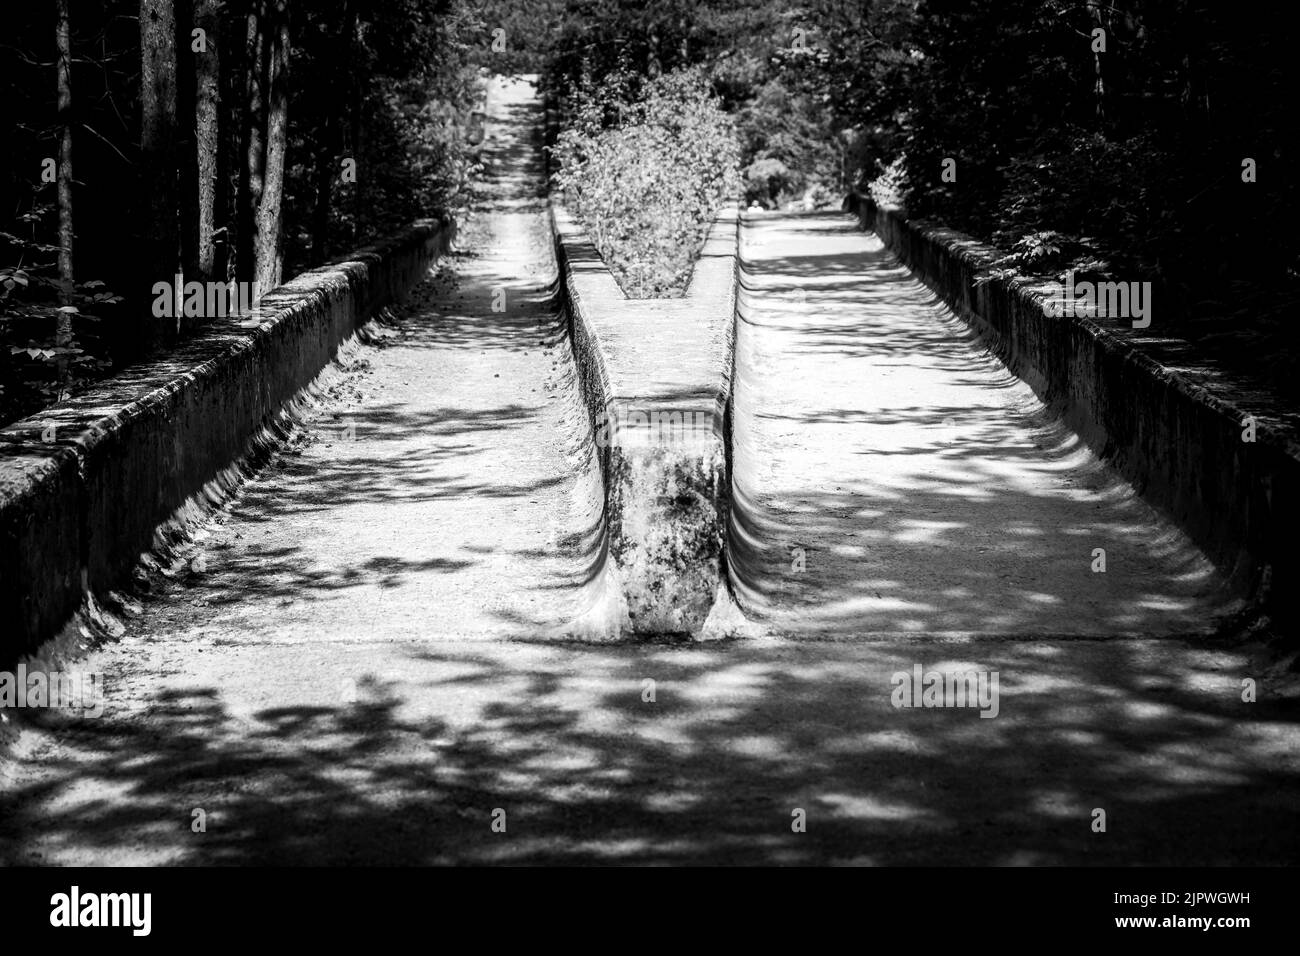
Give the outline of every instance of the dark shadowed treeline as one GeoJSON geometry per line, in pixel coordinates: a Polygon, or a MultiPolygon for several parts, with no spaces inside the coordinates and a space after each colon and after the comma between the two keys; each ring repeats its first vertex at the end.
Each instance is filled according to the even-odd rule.
{"type": "Polygon", "coordinates": [[[1059,276],[1069,268],[1115,280],[1152,282],[1159,331],[1202,340],[1209,353],[1292,391],[1300,380],[1300,337],[1289,318],[1300,304],[1300,238],[1293,224],[1298,192],[1295,106],[1300,87],[1286,16],[1279,8],[1256,2],[1220,4],[1199,0],[807,0],[803,3],[675,0],[649,5],[623,0],[571,0],[556,29],[549,77],[556,96],[628,72],[647,77],[686,66],[701,65],[737,123],[747,201],[770,207],[838,205],[845,189],[857,187],[1000,246],[1008,271],[1059,276]]]}
{"type": "Polygon", "coordinates": [[[481,43],[484,24],[455,0],[323,0],[309,4],[278,0],[59,0],[55,5],[22,5],[9,11],[0,62],[6,128],[0,155],[0,420],[13,419],[203,323],[205,315],[156,316],[154,286],[160,282],[248,282],[258,295],[299,270],[458,200],[471,159],[465,134],[476,95],[472,50],[481,43]]]}
{"type": "Polygon", "coordinates": [[[734,123],[744,201],[768,207],[836,207],[848,188],[864,189],[1002,247],[1006,269],[1045,276],[1079,272],[1153,284],[1156,329],[1202,340],[1209,350],[1289,391],[1300,386],[1300,338],[1289,318],[1300,302],[1300,242],[1292,225],[1297,196],[1296,63],[1279,9],[1252,0],[1232,5],[1194,0],[673,0],[245,0],[59,0],[9,9],[0,58],[6,134],[0,138],[0,420],[28,412],[202,321],[152,315],[156,282],[240,279],[260,288],[457,200],[470,167],[476,69],[541,72],[549,97],[571,115],[612,83],[620,88],[607,102],[637,102],[640,84],[685,68],[700,76],[734,123]]]}
{"type": "MultiPolygon", "coordinates": [[[[995,241],[1014,254],[1008,264],[1032,272],[1054,272],[1070,265],[1156,285],[1155,318],[1163,329],[1194,335],[1225,334],[1213,341],[1249,364],[1291,363],[1296,351],[1288,315],[1300,302],[1300,244],[1293,222],[1300,186],[1294,113],[1297,73],[1287,28],[1276,9],[1251,2],[1230,5],[1186,0],[1118,0],[1113,4],[1031,0],[933,0],[919,5],[903,31],[909,56],[873,83],[845,83],[845,117],[877,115],[881,143],[903,158],[908,181],[903,195],[910,210],[995,241]],[[944,181],[944,158],[955,160],[955,181],[944,181]],[[1261,335],[1285,349],[1260,349],[1261,335]]],[[[858,48],[867,53],[871,41],[864,32],[858,48]]]]}

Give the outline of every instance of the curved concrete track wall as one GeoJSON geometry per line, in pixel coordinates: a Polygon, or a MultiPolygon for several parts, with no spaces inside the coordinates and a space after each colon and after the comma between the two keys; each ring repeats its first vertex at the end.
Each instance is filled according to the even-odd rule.
{"type": "Polygon", "coordinates": [[[155,546],[157,528],[183,510],[215,501],[235,477],[231,469],[250,452],[288,403],[316,378],[346,340],[378,309],[404,295],[450,245],[455,223],[431,219],[330,265],[308,271],[264,296],[252,317],[215,319],[202,332],[162,359],[139,365],[45,412],[0,430],[0,659],[15,659],[55,635],[88,596],[119,587],[143,554],[155,546]]]}
{"type": "Polygon", "coordinates": [[[561,204],[553,204],[553,221],[564,294],[584,397],[594,425],[605,480],[610,549],[623,598],[616,630],[633,635],[716,636],[730,604],[723,568],[728,489],[726,420],[734,330],[737,210],[726,206],[716,219],[702,249],[684,298],[628,299],[585,234],[561,204]]]}
{"type": "Polygon", "coordinates": [[[986,340],[994,352],[1149,501],[1167,511],[1227,575],[1238,592],[1249,596],[1278,620],[1295,622],[1297,604],[1289,598],[1300,584],[1300,561],[1294,543],[1300,531],[1300,434],[1293,415],[1268,396],[1239,381],[1183,342],[1164,335],[1158,310],[1147,329],[1136,329],[1123,319],[1048,316],[1044,306],[1060,295],[1059,286],[993,279],[988,272],[997,252],[965,235],[928,222],[911,220],[856,194],[845,205],[986,340]],[[1243,440],[1251,423],[1253,440],[1243,440]]]}
{"type": "Polygon", "coordinates": [[[1233,605],[1212,565],[1174,524],[1154,511],[1018,380],[944,303],[849,215],[822,213],[748,215],[741,237],[742,280],[735,363],[733,497],[730,545],[733,586],[742,609],[776,635],[844,640],[891,635],[1086,636],[1104,637],[1190,634],[1206,630],[1233,605]]]}

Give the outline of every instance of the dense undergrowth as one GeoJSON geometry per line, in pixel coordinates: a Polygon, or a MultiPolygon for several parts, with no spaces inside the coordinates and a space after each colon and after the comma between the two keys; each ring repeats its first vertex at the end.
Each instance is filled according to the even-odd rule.
{"type": "Polygon", "coordinates": [[[738,183],[738,147],[734,123],[711,92],[703,72],[686,68],[645,82],[626,70],[605,76],[598,85],[587,77],[572,99],[570,123],[559,135],[553,151],[558,168],[554,180],[627,295],[636,298],[679,296],[685,291],[696,258],[710,226],[723,203],[733,197],[738,183]]]}

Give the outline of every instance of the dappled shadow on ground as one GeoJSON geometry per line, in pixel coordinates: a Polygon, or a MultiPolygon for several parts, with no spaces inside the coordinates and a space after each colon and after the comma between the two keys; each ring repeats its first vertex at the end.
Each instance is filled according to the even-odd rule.
{"type": "MultiPolygon", "coordinates": [[[[428,359],[418,358],[432,386],[440,386],[438,361],[457,352],[512,352],[520,362],[549,366],[553,401],[572,406],[563,431],[538,410],[546,395],[529,404],[493,399],[493,381],[465,381],[458,387],[439,387],[447,401],[414,403],[364,394],[369,382],[363,373],[346,388],[234,503],[213,536],[180,573],[176,599],[206,607],[264,606],[266,601],[308,602],[331,593],[340,596],[419,583],[436,591],[440,574],[561,558],[577,570],[572,578],[558,572],[544,575],[546,588],[578,591],[604,573],[604,524],[598,501],[583,513],[543,514],[533,520],[539,537],[523,540],[504,533],[504,522],[518,522],[517,508],[537,508],[546,495],[567,502],[563,487],[574,480],[570,470],[506,469],[492,466],[498,450],[543,441],[564,442],[575,471],[595,453],[578,407],[576,373],[568,356],[567,331],[547,299],[525,302],[522,295],[507,316],[435,309],[431,301],[420,302],[388,324],[404,360],[427,349],[428,359]],[[365,524],[373,508],[372,538],[351,540],[354,552],[338,549],[338,528],[365,524]],[[414,523],[395,528],[385,524],[385,509],[401,509],[414,523]],[[468,507],[477,525],[468,532],[454,523],[468,507]]],[[[489,275],[460,285],[471,293],[496,279],[489,275]]],[[[371,355],[374,362],[397,361],[387,349],[371,355]]]]}
{"type": "Polygon", "coordinates": [[[980,347],[975,336],[871,236],[863,236],[849,217],[834,215],[750,219],[744,246],[748,272],[737,336],[732,510],[730,548],[733,581],[744,608],[782,634],[850,639],[873,633],[957,631],[1013,635],[1102,635],[1201,632],[1233,605],[1218,576],[1197,549],[1091,453],[1008,370],[980,347]]]}
{"type": "MultiPolygon", "coordinates": [[[[83,722],[67,733],[67,745],[37,779],[1,797],[0,860],[7,862],[140,862],[205,864],[510,863],[1199,864],[1294,864],[1298,848],[1295,714],[1268,702],[1240,702],[1240,659],[1176,642],[1081,642],[1062,645],[998,642],[843,645],[732,645],[687,649],[479,644],[440,648],[407,644],[377,673],[371,649],[358,649],[356,702],[340,701],[337,687],[313,685],[310,656],[288,670],[275,701],[251,707],[231,687],[162,685],[146,714],[83,722]],[[998,717],[984,720],[973,710],[897,709],[890,705],[891,674],[933,668],[982,667],[1001,673],[998,717]],[[196,808],[206,812],[207,833],[191,831],[196,808]],[[791,830],[797,809],[806,811],[806,833],[791,830]],[[505,833],[490,827],[497,809],[505,811],[505,833]],[[1106,832],[1092,829],[1098,808],[1106,812],[1106,832]]],[[[242,667],[270,662],[247,650],[242,667]]]]}
{"type": "Polygon", "coordinates": [[[475,208],[486,211],[544,212],[547,208],[544,163],[541,151],[542,106],[536,99],[511,102],[492,102],[488,104],[491,115],[483,156],[484,168],[481,180],[474,190],[475,208]]]}
{"type": "Polygon", "coordinates": [[[146,632],[172,639],[227,630],[229,639],[359,639],[477,632],[523,636],[565,627],[599,600],[607,553],[603,507],[590,422],[581,400],[565,320],[556,307],[556,269],[544,209],[535,105],[507,100],[491,104],[486,181],[460,232],[457,251],[441,260],[403,305],[366,328],[367,348],[344,351],[346,375],[338,376],[289,447],[244,490],[141,624],[146,632]]]}
{"type": "MultiPolygon", "coordinates": [[[[215,645],[174,637],[124,642],[109,659],[108,706],[102,719],[73,721],[0,796],[0,863],[326,864],[425,863],[1268,864],[1297,861],[1297,719],[1239,653],[1176,639],[1043,642],[1038,609],[1062,578],[1031,578],[1061,550],[1049,536],[1084,537],[1126,524],[1122,501],[1105,500],[1103,516],[1027,508],[1036,499],[1059,501],[1023,475],[1069,462],[1071,481],[1088,486],[1067,445],[1030,427],[1008,435],[1006,410],[932,393],[868,407],[830,381],[813,406],[764,404],[762,421],[740,425],[804,443],[791,468],[760,454],[745,465],[757,486],[736,510],[761,550],[807,534],[806,594],[860,598],[870,588],[919,606],[854,607],[823,635],[857,636],[856,623],[928,628],[954,614],[1020,634],[1021,640],[880,639],[861,643],[750,642],[694,647],[613,647],[393,639],[391,610],[380,606],[384,642],[287,640],[285,612],[215,645]],[[998,672],[997,717],[984,720],[975,709],[893,708],[893,675],[925,670],[998,672]],[[971,546],[973,529],[988,529],[990,557],[967,550],[926,579],[947,552],[971,546]],[[847,457],[839,428],[884,428],[847,457]],[[831,536],[845,531],[868,536],[865,554],[831,536]],[[1241,701],[1241,680],[1259,677],[1259,703],[1241,701]],[[871,501],[853,491],[862,474],[874,481],[871,501]],[[792,830],[796,810],[806,814],[806,833],[792,830]]],[[[367,556],[349,562],[329,553],[341,509],[470,501],[506,510],[552,488],[548,478],[478,480],[466,457],[486,448],[516,447],[534,419],[523,401],[504,401],[479,381],[418,412],[384,400],[358,400],[334,427],[354,426],[355,439],[324,432],[245,497],[226,528],[250,535],[296,525],[301,540],[213,548],[211,568],[182,583],[198,602],[242,593],[244,608],[371,587],[387,592],[474,569],[494,583],[554,549],[497,534],[489,524],[463,548],[400,552],[376,537],[367,556]]],[[[475,350],[521,357],[533,334],[565,348],[555,316],[499,317],[475,305],[452,324],[419,309],[402,319],[403,344],[426,370],[440,353],[475,350]]],[[[921,328],[897,334],[893,358],[966,378],[984,395],[1010,389],[921,328]]],[[[876,348],[828,321],[821,333],[789,322],[806,354],[876,348]]],[[[530,615],[518,603],[493,610],[526,631],[530,615]]],[[[593,577],[603,552],[578,544],[593,577]]],[[[572,395],[571,369],[558,370],[554,386],[572,395]]],[[[1119,547],[1107,574],[1123,573],[1125,547],[1119,547]]],[[[815,598],[800,612],[815,617],[828,603],[815,598]]]]}

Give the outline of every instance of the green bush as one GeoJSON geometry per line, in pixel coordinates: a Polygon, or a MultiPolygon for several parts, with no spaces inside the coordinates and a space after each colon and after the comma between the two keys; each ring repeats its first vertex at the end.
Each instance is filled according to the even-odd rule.
{"type": "Polygon", "coordinates": [[[603,78],[600,93],[592,93],[588,83],[575,99],[572,122],[558,137],[554,151],[558,164],[555,182],[625,292],[635,298],[678,296],[684,293],[696,257],[717,211],[738,190],[738,147],[733,123],[711,94],[700,70],[682,70],[641,83],[625,74],[603,78]]]}

